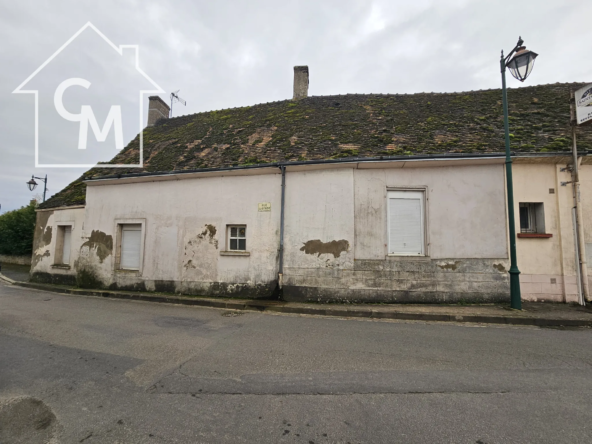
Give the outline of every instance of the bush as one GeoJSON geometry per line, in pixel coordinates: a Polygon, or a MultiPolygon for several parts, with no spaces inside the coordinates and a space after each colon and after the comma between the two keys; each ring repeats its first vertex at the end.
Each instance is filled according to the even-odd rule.
{"type": "Polygon", "coordinates": [[[0,216],[0,254],[11,255],[30,255],[32,252],[34,233],[36,222],[36,214],[35,212],[36,204],[33,200],[29,205],[13,211],[8,212],[0,216]]]}

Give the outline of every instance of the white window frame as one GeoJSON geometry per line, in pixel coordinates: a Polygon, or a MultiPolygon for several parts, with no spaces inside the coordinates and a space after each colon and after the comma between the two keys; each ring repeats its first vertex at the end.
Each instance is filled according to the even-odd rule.
{"type": "Polygon", "coordinates": [[[429,245],[427,233],[427,207],[426,203],[428,200],[427,187],[401,188],[394,188],[388,187],[386,195],[386,212],[387,216],[386,231],[386,250],[387,256],[396,257],[424,257],[428,256],[428,249],[429,245]],[[390,250],[390,230],[391,220],[389,200],[391,198],[404,198],[415,199],[419,197],[420,199],[420,208],[421,251],[420,253],[395,252],[391,253],[390,250]]]}
{"type": "Polygon", "coordinates": [[[115,220],[116,246],[116,253],[114,263],[114,271],[117,273],[130,273],[140,276],[143,271],[145,246],[146,230],[146,219],[141,218],[117,218],[115,220]],[[123,225],[136,225],[141,225],[140,246],[140,252],[139,265],[138,269],[127,269],[121,268],[121,251],[123,232],[123,225]]]}
{"type": "Polygon", "coordinates": [[[247,248],[247,241],[248,237],[246,233],[247,231],[247,224],[234,224],[232,225],[227,225],[227,231],[226,236],[227,240],[226,251],[231,252],[244,253],[248,251],[247,248]],[[237,239],[237,248],[238,246],[238,239],[245,239],[245,249],[231,249],[230,245],[232,239],[237,239]],[[238,228],[236,229],[245,228],[245,236],[243,237],[235,236],[231,236],[231,228],[238,228]]]}

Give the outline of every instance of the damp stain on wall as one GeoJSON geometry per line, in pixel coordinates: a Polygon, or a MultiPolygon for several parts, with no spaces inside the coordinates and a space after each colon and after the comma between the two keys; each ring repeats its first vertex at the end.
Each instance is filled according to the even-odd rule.
{"type": "Polygon", "coordinates": [[[89,238],[86,242],[82,244],[81,249],[86,247],[90,250],[94,250],[101,264],[110,254],[111,256],[113,249],[113,239],[111,235],[108,235],[101,231],[93,230],[89,238]]]}
{"type": "Polygon", "coordinates": [[[45,250],[43,254],[40,254],[36,253],[33,255],[32,262],[32,268],[36,265],[45,257],[50,257],[50,252],[49,250],[45,250]]]}
{"type": "Polygon", "coordinates": [[[206,224],[203,231],[199,234],[198,233],[197,238],[202,240],[204,239],[208,239],[209,243],[213,244],[217,250],[218,246],[218,241],[215,237],[217,230],[215,226],[210,224],[206,224]]]}
{"type": "Polygon", "coordinates": [[[320,256],[322,254],[332,254],[336,258],[340,257],[341,253],[348,251],[350,245],[348,241],[343,239],[341,240],[335,240],[328,242],[323,242],[317,239],[308,241],[299,249],[307,254],[308,254],[320,256]]]}
{"type": "Polygon", "coordinates": [[[447,270],[456,271],[458,267],[461,263],[461,261],[456,261],[452,262],[449,262],[441,264],[437,264],[440,269],[447,270]]]}
{"type": "Polygon", "coordinates": [[[182,267],[182,280],[187,281],[209,281],[217,279],[217,264],[219,240],[216,238],[217,232],[217,227],[211,224],[205,224],[202,228],[198,228],[197,233],[187,235],[184,248],[182,267]]]}
{"type": "Polygon", "coordinates": [[[52,240],[52,227],[48,225],[49,218],[53,215],[53,211],[47,211],[43,212],[38,212],[34,234],[32,265],[32,269],[45,257],[50,257],[50,251],[46,250],[41,253],[44,247],[50,244],[52,240]]]}
{"type": "Polygon", "coordinates": [[[493,268],[500,272],[506,272],[506,269],[503,264],[499,263],[501,264],[493,264],[493,268]]]}

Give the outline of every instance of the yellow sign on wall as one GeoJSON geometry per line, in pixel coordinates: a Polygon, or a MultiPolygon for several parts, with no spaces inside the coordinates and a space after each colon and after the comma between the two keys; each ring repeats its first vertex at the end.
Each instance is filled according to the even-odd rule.
{"type": "Polygon", "coordinates": [[[258,206],[258,211],[261,212],[270,212],[271,210],[271,203],[265,202],[267,203],[259,203],[258,206]]]}

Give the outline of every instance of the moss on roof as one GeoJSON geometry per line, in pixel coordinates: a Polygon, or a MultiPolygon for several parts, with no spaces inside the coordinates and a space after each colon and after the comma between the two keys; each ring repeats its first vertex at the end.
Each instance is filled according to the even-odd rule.
{"type": "MultiPolygon", "coordinates": [[[[504,143],[501,89],[456,93],[425,93],[405,95],[357,94],[311,97],[297,101],[288,100],[246,107],[207,112],[164,120],[144,130],[144,168],[117,169],[117,173],[162,172],[304,160],[451,153],[491,153],[504,151],[504,143]]],[[[508,90],[511,147],[514,152],[558,152],[571,150],[570,111],[569,107],[570,91],[586,84],[571,83],[533,86],[508,90]]],[[[91,170],[40,206],[44,208],[84,204],[85,189],[82,179],[113,175],[115,170],[97,167],[91,170]]],[[[139,163],[139,135],[109,163],[139,163]]],[[[592,130],[579,127],[578,145],[580,150],[592,150],[592,130]]]]}

